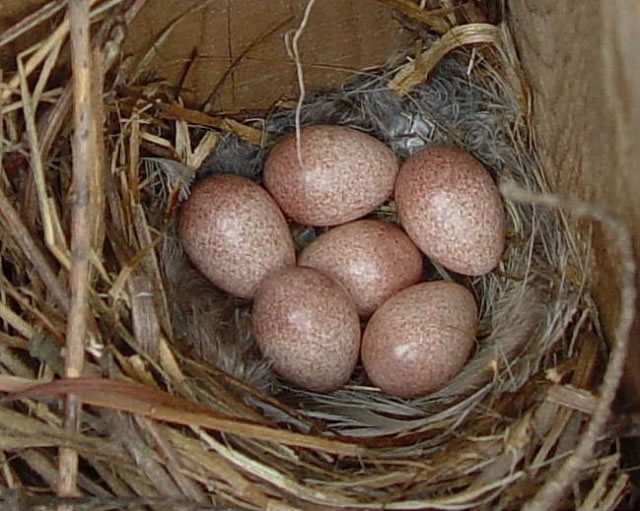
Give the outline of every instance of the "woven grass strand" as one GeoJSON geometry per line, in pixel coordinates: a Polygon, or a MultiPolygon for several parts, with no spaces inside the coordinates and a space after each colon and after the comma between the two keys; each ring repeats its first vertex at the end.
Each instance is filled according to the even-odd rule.
{"type": "MultiPolygon", "coordinates": [[[[2,174],[3,203],[12,206],[22,201],[20,154],[42,159],[41,205],[34,201],[1,214],[0,256],[4,275],[0,289],[0,388],[12,394],[48,382],[63,393],[25,396],[18,403],[2,406],[0,496],[15,509],[75,505],[80,509],[319,509],[515,509],[558,500],[567,487],[576,506],[603,510],[617,505],[630,489],[615,435],[605,429],[593,445],[594,434],[605,418],[622,352],[613,350],[606,384],[598,381],[598,370],[606,363],[597,310],[588,292],[590,247],[587,232],[577,232],[568,217],[575,211],[551,207],[544,169],[537,157],[530,128],[530,98],[506,27],[477,23],[451,28],[475,4],[443,2],[431,12],[406,1],[394,2],[408,16],[419,16],[445,38],[421,30],[421,48],[378,69],[359,70],[336,90],[307,91],[299,113],[301,125],[327,123],[351,126],[384,140],[402,159],[430,143],[452,143],[480,158],[499,183],[513,182],[528,194],[525,201],[504,190],[509,244],[499,268],[489,275],[469,280],[482,310],[476,350],[463,371],[447,385],[431,395],[409,400],[388,397],[369,384],[360,369],[342,389],[328,394],[304,392],[281,381],[256,349],[250,329],[250,306],[216,290],[189,264],[175,236],[175,216],[194,176],[232,172],[260,181],[262,164],[271,144],[296,128],[294,105],[244,117],[198,111],[183,104],[142,66],[128,74],[125,64],[114,69],[117,86],[104,95],[106,121],[105,244],[90,262],[99,270],[89,287],[90,318],[95,322],[83,370],[86,399],[79,432],[65,431],[56,398],[70,391],[61,350],[68,316],[67,269],[48,254],[36,221],[40,206],[48,212],[50,249],[60,249],[69,238],[71,155],[64,119],[70,107],[70,88],[49,88],[47,79],[69,27],[62,21],[24,62],[20,79],[11,76],[3,86],[3,162],[19,162],[2,174]],[[77,451],[79,499],[55,498],[57,446],[77,451]],[[35,84],[40,103],[55,101],[53,124],[17,96],[26,83],[35,84]],[[154,329],[134,328],[144,300],[154,329]],[[24,115],[30,116],[30,139],[17,138],[24,115]],[[410,76],[400,92],[394,88],[398,76],[410,76]],[[587,487],[594,489],[583,494],[572,490],[587,487]]],[[[321,231],[294,225],[297,247],[308,245],[321,231]]],[[[398,221],[392,200],[373,213],[379,219],[398,221]]],[[[435,265],[427,270],[428,279],[460,278],[435,265]]],[[[177,22],[143,55],[158,54],[168,33],[181,30],[177,22]]],[[[113,63],[124,34],[114,32],[108,60],[113,63]]],[[[135,0],[122,16],[126,24],[145,1],[135,0]]],[[[99,22],[102,9],[125,3],[111,0],[92,9],[99,22]]],[[[38,16],[51,16],[61,4],[54,2],[38,16]]],[[[30,29],[33,19],[2,38],[30,29]]]]}

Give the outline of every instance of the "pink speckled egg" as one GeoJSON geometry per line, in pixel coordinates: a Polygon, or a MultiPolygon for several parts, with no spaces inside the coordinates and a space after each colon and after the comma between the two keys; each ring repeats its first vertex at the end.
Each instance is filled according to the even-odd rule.
{"type": "Polygon", "coordinates": [[[271,360],[276,371],[287,380],[309,390],[323,392],[334,390],[348,381],[358,359],[361,334],[359,320],[354,303],[342,286],[329,277],[311,268],[289,267],[272,274],[264,280],[255,297],[252,314],[253,330],[259,347],[266,358],[271,360]]]}
{"type": "Polygon", "coordinates": [[[437,281],[418,284],[405,289],[384,303],[371,317],[363,335],[361,354],[363,365],[371,381],[389,395],[404,397],[415,397],[429,393],[443,386],[463,367],[473,347],[478,314],[476,302],[471,292],[461,285],[447,281],[437,281]]]}
{"type": "Polygon", "coordinates": [[[427,148],[411,156],[402,166],[396,181],[395,198],[401,223],[411,238],[427,256],[450,270],[467,275],[478,276],[491,271],[499,262],[505,245],[505,215],[499,191],[488,171],[481,163],[468,153],[452,146],[437,145],[427,148]]]}
{"type": "Polygon", "coordinates": [[[293,242],[286,220],[275,202],[264,189],[247,178],[229,175],[219,175],[203,180],[194,187],[189,198],[182,206],[179,219],[179,235],[185,251],[193,263],[209,280],[222,289],[234,295],[245,298],[251,298],[264,277],[275,270],[296,262],[293,242]]]}
{"type": "Polygon", "coordinates": [[[353,129],[340,126],[316,125],[302,129],[300,138],[301,154],[297,154],[295,133],[285,136],[272,150],[265,163],[264,172],[265,185],[285,213],[297,223],[315,226],[332,226],[352,221],[369,213],[391,196],[398,169],[398,162],[393,152],[385,144],[373,137],[353,129]]]}
{"type": "Polygon", "coordinates": [[[353,222],[336,227],[319,236],[299,256],[297,264],[317,269],[338,281],[349,291],[361,316],[367,317],[389,298],[399,291],[420,281],[423,267],[423,258],[421,252],[400,228],[387,222],[366,219],[353,222]]]}

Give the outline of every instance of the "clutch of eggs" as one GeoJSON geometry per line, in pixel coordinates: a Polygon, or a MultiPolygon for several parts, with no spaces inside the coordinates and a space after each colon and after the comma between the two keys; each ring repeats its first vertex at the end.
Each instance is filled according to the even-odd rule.
{"type": "Polygon", "coordinates": [[[417,397],[440,388],[462,368],[473,348],[478,310],[473,294],[462,285],[446,281],[422,283],[423,253],[449,270],[471,276],[483,275],[498,265],[504,246],[504,212],[497,186],[483,165],[466,152],[451,146],[432,146],[413,154],[401,167],[392,151],[379,140],[351,128],[320,125],[302,129],[299,142],[294,135],[285,136],[272,150],[264,165],[265,189],[244,177],[212,176],[197,184],[180,211],[179,234],[186,252],[196,267],[217,286],[236,296],[253,299],[252,324],[258,346],[282,378],[311,391],[332,391],[347,382],[360,357],[369,379],[385,393],[402,397],[417,397]],[[300,253],[296,264],[293,241],[285,216],[297,223],[314,226],[336,226],[320,235],[300,253]],[[401,227],[381,220],[361,219],[390,198],[394,191],[401,227]],[[360,322],[370,317],[361,340],[360,322]]]}

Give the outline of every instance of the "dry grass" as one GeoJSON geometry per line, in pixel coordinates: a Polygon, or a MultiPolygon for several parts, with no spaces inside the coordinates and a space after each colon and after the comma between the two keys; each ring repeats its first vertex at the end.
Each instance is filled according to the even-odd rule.
{"type": "MultiPolygon", "coordinates": [[[[47,38],[18,57],[18,74],[0,77],[0,261],[0,390],[8,393],[0,407],[1,499],[13,508],[34,509],[65,505],[80,509],[441,509],[445,510],[539,508],[613,509],[628,493],[628,476],[621,471],[616,431],[604,429],[623,362],[635,291],[631,285],[634,269],[626,231],[606,213],[580,202],[551,196],[531,140],[527,93],[506,28],[489,25],[472,5],[441,1],[439,9],[425,12],[410,1],[385,1],[434,32],[406,62],[360,74],[339,90],[308,97],[299,110],[279,110],[254,123],[188,109],[158,84],[140,83],[147,57],[142,55],[135,76],[119,76],[119,87],[97,102],[93,94],[115,62],[126,25],[146,2],[72,2],[73,7],[94,9],[60,22],[47,38]],[[329,394],[304,393],[277,380],[254,348],[248,321],[248,306],[215,290],[190,267],[175,240],[174,217],[198,169],[246,172],[257,180],[265,150],[279,134],[295,129],[297,114],[302,124],[332,121],[370,131],[389,143],[402,157],[429,141],[449,141],[467,148],[487,164],[503,187],[509,227],[509,245],[498,271],[470,281],[483,310],[477,350],[466,368],[444,389],[423,398],[407,401],[382,395],[358,373],[346,387],[329,394]],[[620,256],[623,308],[612,352],[607,357],[589,287],[589,241],[572,232],[567,214],[602,222],[620,256]],[[94,40],[73,45],[74,76],[63,87],[48,89],[46,85],[68,35],[90,21],[97,24],[94,40]],[[68,121],[73,107],[75,137],[72,151],[68,121]],[[93,58],[85,69],[79,47],[93,58]],[[104,123],[106,137],[96,137],[104,123]]],[[[0,47],[60,11],[62,3],[53,2],[0,36],[0,47]]],[[[295,239],[303,246],[317,233],[297,226],[295,239]]],[[[392,201],[375,213],[393,221],[395,212],[392,201]]],[[[432,277],[457,278],[435,267],[432,277]]]]}

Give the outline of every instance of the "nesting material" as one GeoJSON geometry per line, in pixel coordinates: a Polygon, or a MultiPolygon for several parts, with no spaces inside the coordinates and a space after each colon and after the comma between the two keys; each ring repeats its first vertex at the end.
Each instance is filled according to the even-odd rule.
{"type": "MultiPolygon", "coordinates": [[[[414,89],[411,95],[402,98],[384,86],[392,70],[382,71],[346,84],[340,90],[311,97],[301,111],[302,125],[335,123],[356,127],[383,140],[403,159],[432,143],[452,144],[470,152],[492,172],[495,181],[514,181],[529,189],[540,190],[546,186],[538,168],[532,149],[524,145],[527,141],[521,106],[494,69],[486,63],[478,62],[470,80],[467,52],[456,52],[441,62],[427,83],[414,89]]],[[[498,373],[504,375],[504,390],[516,390],[541,368],[541,351],[552,350],[583,296],[584,281],[565,282],[552,299],[545,287],[533,283],[538,274],[553,275],[551,268],[566,269],[570,265],[581,279],[587,279],[582,270],[583,257],[567,229],[558,230],[558,218],[548,212],[513,203],[506,203],[509,242],[498,270],[483,277],[471,280],[481,304],[480,340],[475,355],[462,373],[440,392],[404,406],[412,409],[417,414],[442,410],[455,398],[483,388],[488,392],[487,383],[498,373]],[[542,262],[533,249],[543,250],[546,270],[534,272],[531,266],[535,260],[542,262]],[[523,367],[508,375],[499,370],[505,363],[511,369],[519,362],[523,367]]],[[[269,148],[254,146],[231,133],[222,138],[219,146],[203,164],[199,176],[242,170],[260,182],[262,164],[269,148]]],[[[322,411],[310,413],[326,420],[333,418],[357,434],[380,434],[371,423],[352,418],[362,416],[360,408],[367,400],[350,405],[353,394],[350,389],[341,390],[329,397],[303,394],[292,388],[296,401],[302,397],[320,402],[322,411]]],[[[290,110],[277,113],[267,120],[267,130],[274,138],[294,132],[295,112],[290,110]]],[[[374,215],[389,221],[397,221],[395,205],[392,201],[379,208],[374,215]]],[[[296,245],[304,246],[323,230],[302,229],[296,245]]],[[[440,267],[432,269],[432,278],[459,278],[440,267]]],[[[368,393],[376,402],[388,400],[372,388],[368,393]]],[[[364,396],[368,389],[357,387],[364,396]]]]}
{"type": "MultiPolygon", "coordinates": [[[[295,131],[295,109],[274,109],[254,124],[187,109],[159,84],[145,86],[122,75],[105,99],[105,172],[95,208],[105,207],[93,237],[83,380],[65,380],[65,328],[72,317],[67,282],[77,254],[69,251],[71,154],[64,118],[70,107],[70,87],[43,92],[66,30],[56,31],[26,65],[0,89],[4,153],[0,209],[2,273],[0,301],[0,389],[14,394],[15,401],[0,408],[0,431],[3,441],[2,495],[17,509],[73,503],[93,509],[368,509],[516,509],[531,503],[559,502],[561,488],[570,492],[557,506],[613,510],[630,488],[622,470],[615,429],[594,435],[587,424],[592,415],[602,426],[616,381],[607,381],[602,402],[596,392],[607,360],[596,309],[588,293],[588,240],[576,236],[564,214],[562,201],[546,198],[547,186],[531,140],[523,86],[506,32],[487,24],[437,25],[440,38],[423,40],[424,50],[406,63],[363,72],[336,90],[308,94],[299,114],[302,126],[325,124],[347,126],[383,140],[402,160],[429,144],[442,143],[461,147],[484,164],[498,184],[513,183],[526,192],[505,197],[507,243],[499,266],[480,278],[453,274],[437,264],[427,267],[427,280],[445,279],[462,282],[473,290],[480,315],[477,340],[468,363],[454,379],[431,394],[415,399],[392,398],[369,384],[360,368],[344,386],[330,393],[304,391],[277,378],[256,349],[249,320],[250,305],[215,288],[188,261],[177,237],[176,216],[197,168],[196,181],[221,173],[237,174],[261,182],[264,159],[276,140],[295,131]],[[60,397],[71,393],[84,402],[77,431],[62,428],[64,413],[60,397]],[[60,463],[76,473],[79,500],[56,497],[60,463]],[[36,117],[30,87],[35,72],[39,73],[35,96],[54,102],[49,114],[36,117]],[[582,460],[592,446],[594,457],[588,462],[563,466],[565,460],[582,460]],[[464,44],[490,43],[491,47],[478,46],[447,52],[464,44]],[[60,447],[70,463],[59,462],[60,447]]],[[[292,225],[297,251],[309,245],[325,229],[292,225]]],[[[376,208],[372,217],[397,222],[396,205],[391,200],[376,208]]],[[[620,338],[611,358],[615,374],[625,355],[620,338]]],[[[446,8],[428,22],[457,19],[446,8]]],[[[622,264],[627,276],[634,271],[628,255],[622,264]]],[[[620,335],[624,337],[628,314],[621,319],[620,335]]],[[[633,302],[633,292],[625,292],[623,302],[633,302]]],[[[108,20],[97,35],[109,34],[108,20]]],[[[591,211],[580,205],[571,208],[580,213],[591,211]]]]}

